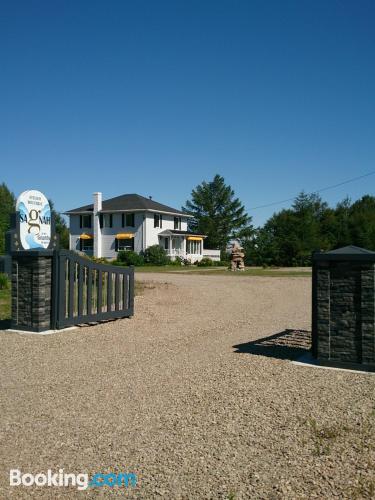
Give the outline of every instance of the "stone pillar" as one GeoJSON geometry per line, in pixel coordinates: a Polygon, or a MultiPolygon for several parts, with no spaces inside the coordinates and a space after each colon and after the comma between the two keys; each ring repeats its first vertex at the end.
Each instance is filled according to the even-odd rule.
{"type": "Polygon", "coordinates": [[[375,252],[351,246],[324,253],[313,254],[313,307],[312,330],[312,353],[322,364],[375,371],[375,252]]]}
{"type": "Polygon", "coordinates": [[[375,265],[373,264],[362,268],[361,273],[361,312],[362,334],[362,363],[375,365],[375,265]]]}
{"type": "Polygon", "coordinates": [[[317,311],[316,324],[317,332],[317,357],[320,359],[330,359],[330,272],[328,263],[322,262],[318,264],[317,275],[316,303],[317,311]]]}
{"type": "Polygon", "coordinates": [[[52,279],[53,251],[38,251],[21,251],[12,253],[12,312],[11,329],[39,332],[51,329],[52,299],[52,279]]]}

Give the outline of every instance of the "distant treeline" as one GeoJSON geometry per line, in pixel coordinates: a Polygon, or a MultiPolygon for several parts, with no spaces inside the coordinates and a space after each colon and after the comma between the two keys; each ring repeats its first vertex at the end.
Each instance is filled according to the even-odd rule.
{"type": "Polygon", "coordinates": [[[252,265],[303,266],[311,264],[311,255],[313,251],[320,250],[326,251],[348,245],[354,245],[375,251],[375,196],[366,195],[352,204],[348,198],[337,204],[336,208],[331,208],[316,194],[301,193],[295,200],[291,208],[282,210],[276,213],[266,222],[264,226],[255,230],[252,236],[242,239],[246,254],[246,264],[252,265]]]}
{"type": "MultiPolygon", "coordinates": [[[[189,229],[206,235],[205,248],[219,248],[225,257],[228,242],[234,238],[239,239],[245,249],[247,265],[303,266],[310,265],[312,252],[318,250],[326,251],[348,245],[355,245],[375,251],[375,196],[367,195],[353,203],[347,197],[333,209],[316,194],[301,193],[295,200],[291,208],[282,210],[276,213],[260,228],[256,229],[252,226],[250,217],[230,186],[226,185],[223,177],[217,174],[211,182],[204,181],[192,191],[191,199],[187,201],[185,210],[195,217],[189,221],[189,229]]],[[[15,197],[4,183],[0,185],[0,255],[5,249],[5,233],[8,229],[10,215],[15,209],[15,197]]],[[[53,210],[53,205],[50,201],[56,223],[56,230],[60,237],[60,248],[68,248],[69,240],[69,231],[62,216],[53,210]]]]}

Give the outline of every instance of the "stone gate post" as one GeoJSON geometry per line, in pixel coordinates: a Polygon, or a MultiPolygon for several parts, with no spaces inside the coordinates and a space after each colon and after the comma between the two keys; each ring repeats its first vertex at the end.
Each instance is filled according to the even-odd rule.
{"type": "Polygon", "coordinates": [[[11,328],[17,330],[24,330],[28,331],[41,332],[52,328],[52,282],[53,250],[32,251],[22,251],[12,252],[12,272],[11,277],[12,284],[11,303],[12,311],[11,328]]]}

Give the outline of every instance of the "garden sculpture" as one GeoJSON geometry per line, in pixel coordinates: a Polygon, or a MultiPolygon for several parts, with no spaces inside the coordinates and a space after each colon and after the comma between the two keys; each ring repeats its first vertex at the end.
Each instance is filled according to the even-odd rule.
{"type": "Polygon", "coordinates": [[[245,269],[244,259],[245,255],[243,251],[243,248],[241,247],[236,243],[235,242],[232,246],[231,253],[231,261],[230,270],[233,271],[244,271],[245,269]]]}

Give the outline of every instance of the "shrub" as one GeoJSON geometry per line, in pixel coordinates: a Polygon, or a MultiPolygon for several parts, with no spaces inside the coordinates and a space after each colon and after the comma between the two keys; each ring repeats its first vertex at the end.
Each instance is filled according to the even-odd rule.
{"type": "Polygon", "coordinates": [[[178,267],[183,265],[183,259],[181,257],[177,256],[176,258],[175,256],[175,259],[170,261],[170,264],[178,267]]]}
{"type": "Polygon", "coordinates": [[[145,250],[143,256],[144,254],[144,261],[148,264],[160,266],[169,264],[171,262],[169,257],[168,257],[166,252],[163,248],[158,245],[152,245],[145,250]]]}
{"type": "Polygon", "coordinates": [[[0,273],[0,290],[3,290],[8,289],[9,285],[9,283],[8,276],[6,274],[2,273],[0,273]]]}
{"type": "Polygon", "coordinates": [[[102,257],[98,258],[99,257],[90,257],[90,261],[91,260],[96,263],[103,264],[108,264],[110,263],[107,258],[102,257]]]}
{"type": "Polygon", "coordinates": [[[211,258],[205,257],[200,261],[197,263],[198,267],[208,267],[213,265],[215,263],[210,259],[211,258]]]}
{"type": "Polygon", "coordinates": [[[216,266],[225,267],[229,267],[230,265],[230,261],[227,261],[221,260],[219,261],[215,261],[214,264],[216,266]]]}
{"type": "Polygon", "coordinates": [[[140,266],[144,265],[144,260],[143,256],[133,251],[129,250],[130,251],[120,251],[118,252],[117,261],[117,265],[129,266],[131,265],[136,266],[140,266]]]}

